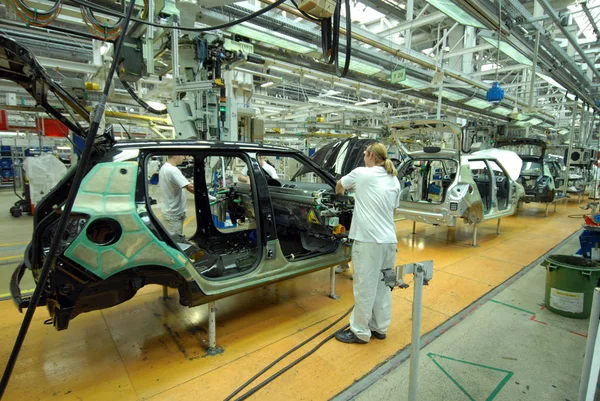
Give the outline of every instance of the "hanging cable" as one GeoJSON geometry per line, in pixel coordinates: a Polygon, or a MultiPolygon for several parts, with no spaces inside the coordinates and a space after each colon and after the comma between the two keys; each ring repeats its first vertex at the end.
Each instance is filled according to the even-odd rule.
{"type": "MultiPolygon", "coordinates": [[[[179,26],[175,27],[172,25],[167,25],[152,23],[146,20],[134,18],[130,19],[133,21],[159,28],[171,30],[174,29],[183,29],[190,32],[209,32],[214,30],[225,29],[249,20],[258,16],[259,16],[284,3],[287,0],[277,0],[277,1],[260,10],[234,21],[229,22],[221,25],[203,28],[183,27],[179,26]]],[[[100,11],[108,15],[116,17],[123,17],[123,14],[120,13],[105,7],[100,6],[85,0],[70,0],[75,4],[86,7],[92,10],[100,11]]]]}
{"type": "Polygon", "coordinates": [[[25,22],[30,25],[38,27],[44,27],[52,23],[57,18],[61,11],[62,7],[62,0],[56,0],[54,5],[48,11],[40,11],[36,8],[32,9],[22,0],[11,0],[11,3],[14,7],[19,17],[25,22]]]}
{"type": "Polygon", "coordinates": [[[336,75],[339,77],[345,77],[349,69],[351,58],[351,15],[350,0],[336,0],[336,6],[332,20],[333,26],[331,35],[328,31],[329,27],[325,28],[322,27],[322,43],[325,44],[325,41],[330,41],[331,46],[328,49],[327,53],[329,56],[328,64],[335,64],[336,75]],[[340,72],[339,65],[339,46],[340,34],[341,12],[341,7],[342,1],[345,3],[346,35],[346,55],[343,69],[340,72]]]}
{"type": "MultiPolygon", "coordinates": [[[[326,327],[296,346],[286,352],[268,365],[247,381],[239,387],[232,393],[223,400],[225,401],[229,401],[236,395],[258,378],[282,360],[323,333],[325,332],[345,318],[353,309],[353,306],[340,317],[326,327]]],[[[265,380],[237,399],[235,400],[242,400],[253,394],[280,375],[313,353],[325,343],[332,338],[333,338],[334,334],[332,334],[307,353],[265,380]]],[[[343,330],[349,326],[347,325],[342,328],[343,330]]]]}
{"type": "Polygon", "coordinates": [[[122,84],[133,99],[142,107],[147,111],[153,114],[162,115],[168,114],[168,110],[166,108],[162,110],[159,110],[155,109],[140,98],[139,97],[134,90],[129,84],[129,83],[125,81],[121,81],[122,84]]]}
{"type": "MultiPolygon", "coordinates": [[[[56,232],[61,234],[65,230],[76,197],[82,181],[87,172],[94,147],[93,147],[100,124],[103,117],[108,95],[124,40],[127,27],[135,6],[135,0],[130,0],[130,5],[124,23],[124,28],[115,45],[115,57],[107,76],[103,94],[100,102],[96,107],[92,123],[89,129],[82,154],[76,169],[70,189],[57,225],[56,232]]],[[[14,345],[0,382],[0,400],[4,394],[36,309],[38,305],[43,291],[50,277],[50,273],[56,262],[59,247],[61,243],[61,235],[56,235],[52,240],[51,246],[44,262],[33,294],[30,301],[14,345]]]]}

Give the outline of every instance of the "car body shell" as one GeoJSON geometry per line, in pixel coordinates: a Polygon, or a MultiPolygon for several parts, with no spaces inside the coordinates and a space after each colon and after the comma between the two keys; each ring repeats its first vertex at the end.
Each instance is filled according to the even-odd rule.
{"type": "MultiPolygon", "coordinates": [[[[321,215],[335,209],[341,221],[349,227],[353,202],[350,198],[333,194],[334,179],[298,151],[284,148],[233,143],[191,141],[120,143],[112,147],[106,155],[95,160],[94,165],[87,173],[78,192],[66,232],[62,234],[60,251],[52,270],[42,302],[47,305],[56,328],[60,330],[67,328],[69,321],[81,313],[106,308],[128,300],[142,287],[149,284],[158,284],[178,289],[181,305],[196,306],[254,288],[348,262],[351,249],[340,242],[343,238],[333,234],[331,226],[305,223],[301,234],[311,237],[311,231],[329,245],[326,250],[312,257],[292,259],[284,255],[278,236],[276,216],[291,208],[291,215],[298,210],[312,210],[317,219],[324,221],[321,215]],[[256,221],[256,245],[252,250],[252,264],[242,273],[221,277],[208,277],[202,273],[207,266],[198,266],[171,237],[151,210],[152,201],[148,195],[147,174],[144,167],[148,159],[157,154],[186,154],[194,157],[233,156],[247,160],[255,184],[230,188],[230,193],[237,191],[239,197],[253,197],[256,221]],[[294,157],[319,174],[326,185],[307,184],[305,190],[299,182],[294,189],[270,185],[256,162],[256,153],[294,157]],[[100,241],[90,237],[90,232],[102,232],[100,241]]],[[[27,268],[38,278],[60,213],[49,206],[63,202],[74,175],[71,171],[40,203],[36,209],[33,238],[24,261],[13,274],[11,292],[20,309],[28,305],[28,299],[20,295],[19,282],[27,268]]],[[[226,243],[229,239],[215,228],[206,191],[199,188],[195,198],[196,217],[198,222],[197,232],[192,238],[204,243],[221,235],[226,243]]],[[[223,263],[220,251],[215,251],[211,262],[216,266],[223,263]]],[[[202,183],[201,168],[197,168],[195,183],[202,183]]],[[[208,257],[211,252],[209,247],[201,247],[208,257]]],[[[249,254],[240,252],[244,258],[249,254]]]]}
{"type": "Polygon", "coordinates": [[[526,148],[537,154],[527,154],[517,151],[523,162],[522,170],[520,175],[518,181],[524,188],[524,193],[522,200],[526,202],[535,202],[548,203],[554,201],[556,193],[556,188],[555,179],[557,178],[553,172],[555,168],[545,156],[546,144],[543,140],[530,138],[514,138],[496,141],[495,148],[504,148],[509,147],[519,149],[526,148]]]}
{"type": "MultiPolygon", "coordinates": [[[[401,196],[398,214],[413,221],[446,226],[454,226],[460,218],[471,224],[477,224],[487,220],[499,218],[514,214],[519,198],[523,193],[523,188],[516,180],[518,173],[515,163],[520,167],[520,160],[514,152],[486,150],[467,155],[461,153],[458,147],[460,143],[460,129],[451,123],[432,120],[418,120],[391,125],[394,131],[391,135],[407,157],[399,167],[398,174],[402,185],[401,196]],[[406,179],[417,164],[422,166],[453,165],[454,173],[440,176],[431,180],[424,192],[428,191],[433,181],[439,182],[440,197],[433,200],[424,196],[414,196],[414,184],[406,179]],[[428,146],[424,146],[422,150],[411,150],[404,144],[408,137],[413,144],[421,140],[426,143],[431,133],[443,134],[444,143],[457,146],[444,148],[428,146]],[[488,183],[484,182],[482,177],[474,176],[472,169],[473,164],[480,164],[488,173],[488,183]]],[[[435,171],[431,176],[435,178],[435,171]]]]}

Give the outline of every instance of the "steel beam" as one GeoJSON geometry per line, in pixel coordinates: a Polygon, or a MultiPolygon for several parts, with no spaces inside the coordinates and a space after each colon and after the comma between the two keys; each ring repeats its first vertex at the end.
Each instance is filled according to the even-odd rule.
{"type": "Polygon", "coordinates": [[[560,30],[577,52],[597,77],[600,78],[600,72],[595,68],[594,64],[587,56],[577,42],[577,41],[565,27],[561,23],[559,16],[548,1],[549,0],[538,0],[540,5],[542,6],[548,15],[550,15],[555,24],[560,30]]]}
{"type": "Polygon", "coordinates": [[[90,74],[96,74],[99,68],[91,64],[87,64],[65,60],[60,60],[51,58],[43,57],[36,57],[38,61],[43,67],[48,68],[55,68],[59,70],[90,74]]]}

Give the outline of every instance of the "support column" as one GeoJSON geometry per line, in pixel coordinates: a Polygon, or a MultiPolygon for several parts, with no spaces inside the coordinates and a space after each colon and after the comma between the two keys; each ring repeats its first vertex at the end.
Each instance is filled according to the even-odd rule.
{"type": "Polygon", "coordinates": [[[573,103],[572,118],[569,137],[569,143],[567,155],[567,159],[565,177],[565,194],[567,194],[569,186],[569,176],[571,164],[571,154],[573,146],[574,138],[574,129],[577,113],[577,98],[576,96],[573,103]]]}
{"type": "MultiPolygon", "coordinates": [[[[464,33],[463,48],[468,49],[476,46],[476,41],[475,28],[467,25],[464,29],[464,33]]],[[[469,54],[465,54],[461,56],[462,62],[462,71],[467,74],[473,73],[473,53],[469,54]]]]}
{"type": "Polygon", "coordinates": [[[236,94],[233,85],[233,77],[234,71],[228,70],[223,73],[226,91],[226,117],[224,131],[221,138],[225,141],[238,141],[238,111],[236,94]]]}
{"type": "Polygon", "coordinates": [[[338,299],[341,297],[335,293],[335,282],[336,270],[336,266],[334,266],[330,268],[330,291],[328,295],[330,298],[334,299],[338,299]]]}
{"type": "Polygon", "coordinates": [[[208,304],[209,326],[209,352],[216,350],[216,303],[213,301],[208,304]]]}
{"type": "Polygon", "coordinates": [[[477,246],[477,232],[478,228],[477,224],[475,224],[473,225],[472,242],[472,246],[475,247],[477,246]]]}
{"type": "MultiPolygon", "coordinates": [[[[407,0],[406,3],[406,21],[409,22],[413,20],[414,16],[414,0],[407,0]]],[[[406,50],[410,51],[411,50],[412,42],[412,32],[411,28],[408,28],[404,33],[406,50]]]]}
{"type": "Polygon", "coordinates": [[[501,222],[501,218],[498,218],[497,223],[497,228],[496,232],[499,236],[500,234],[500,228],[501,222]]]}
{"type": "Polygon", "coordinates": [[[416,234],[416,221],[413,221],[413,226],[412,233],[413,235],[416,234]]]}

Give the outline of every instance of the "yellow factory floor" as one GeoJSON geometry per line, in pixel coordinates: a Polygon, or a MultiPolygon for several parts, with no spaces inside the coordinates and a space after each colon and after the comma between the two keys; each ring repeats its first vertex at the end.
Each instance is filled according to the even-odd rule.
{"type": "MultiPolygon", "coordinates": [[[[328,325],[353,305],[351,273],[337,275],[338,300],[328,299],[329,271],[322,271],[217,301],[217,343],[224,352],[213,356],[206,355],[207,341],[207,307],[186,308],[179,305],[175,291],[171,290],[174,299],[163,301],[161,287],[146,287],[131,300],[113,308],[81,315],[72,321],[68,330],[60,332],[43,323],[48,317],[46,309],[38,308],[5,396],[5,400],[196,400],[221,400],[277,357],[328,325]]],[[[478,247],[471,247],[471,227],[460,222],[456,229],[417,224],[416,236],[412,234],[412,221],[396,222],[399,241],[398,264],[433,259],[435,275],[429,286],[425,287],[422,334],[429,332],[547,252],[581,227],[582,219],[567,216],[582,213],[575,200],[557,205],[557,212],[545,217],[545,205],[532,203],[523,205],[517,215],[502,219],[500,236],[496,235],[496,220],[479,225],[478,247]]],[[[394,290],[392,323],[385,341],[373,339],[368,345],[342,344],[332,339],[312,355],[256,393],[251,400],[326,400],[337,394],[410,343],[412,286],[407,290],[394,290]]],[[[0,303],[0,367],[5,364],[22,320],[10,300],[0,303]]],[[[333,328],[274,367],[273,372],[286,365],[333,332],[333,328]]],[[[341,327],[347,322],[346,318],[335,327],[341,327]]]]}

